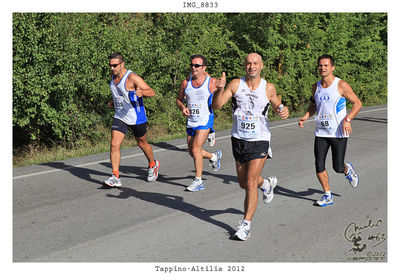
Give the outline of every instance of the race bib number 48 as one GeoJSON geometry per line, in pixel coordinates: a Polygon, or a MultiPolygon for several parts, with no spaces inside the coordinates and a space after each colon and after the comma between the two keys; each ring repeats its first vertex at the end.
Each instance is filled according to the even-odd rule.
{"type": "Polygon", "coordinates": [[[318,116],[315,116],[316,126],[318,129],[323,130],[329,132],[332,130],[333,122],[333,116],[331,115],[322,115],[318,116]]]}

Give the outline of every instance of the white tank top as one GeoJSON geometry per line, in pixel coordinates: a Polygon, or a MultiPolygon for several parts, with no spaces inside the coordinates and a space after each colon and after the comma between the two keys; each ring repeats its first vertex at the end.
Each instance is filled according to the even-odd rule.
{"type": "Polygon", "coordinates": [[[195,128],[199,126],[206,126],[211,117],[215,116],[211,109],[212,95],[209,89],[209,85],[211,77],[207,75],[205,79],[200,87],[193,87],[192,82],[192,78],[190,77],[184,92],[186,97],[187,107],[190,111],[190,115],[187,119],[187,128],[195,128]]]}
{"type": "Polygon", "coordinates": [[[317,88],[314,96],[316,105],[316,111],[315,120],[316,124],[315,135],[320,137],[342,138],[347,137],[343,132],[343,120],[347,114],[346,107],[346,99],[339,94],[338,89],[338,84],[341,79],[336,76],[334,80],[329,87],[325,88],[321,87],[321,80],[317,84],[317,88]]]}
{"type": "Polygon", "coordinates": [[[260,83],[256,90],[250,90],[245,81],[245,77],[242,77],[238,88],[232,99],[233,109],[233,115],[232,136],[239,139],[250,141],[270,141],[271,137],[267,115],[268,115],[268,109],[270,105],[269,100],[266,94],[266,80],[261,79],[260,83]]]}
{"type": "Polygon", "coordinates": [[[117,85],[112,79],[109,86],[111,90],[114,103],[115,113],[114,119],[115,118],[119,119],[129,125],[134,125],[141,124],[147,122],[146,114],[143,102],[143,97],[136,97],[136,91],[130,91],[126,90],[126,81],[130,73],[134,73],[130,70],[127,71],[119,83],[117,85]]]}

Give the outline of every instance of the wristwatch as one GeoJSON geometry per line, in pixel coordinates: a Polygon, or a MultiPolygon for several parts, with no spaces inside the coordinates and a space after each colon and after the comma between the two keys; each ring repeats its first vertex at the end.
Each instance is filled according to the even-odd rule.
{"type": "Polygon", "coordinates": [[[350,124],[351,120],[351,119],[347,117],[345,117],[345,121],[349,122],[350,124]]]}

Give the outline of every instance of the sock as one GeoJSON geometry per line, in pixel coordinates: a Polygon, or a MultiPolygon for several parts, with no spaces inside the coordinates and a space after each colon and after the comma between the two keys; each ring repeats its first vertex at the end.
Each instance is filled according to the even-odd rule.
{"type": "Polygon", "coordinates": [[[271,187],[270,183],[268,179],[263,179],[263,183],[260,188],[264,190],[269,190],[271,187]]]}
{"type": "Polygon", "coordinates": [[[202,182],[202,178],[200,177],[194,177],[200,182],[202,182]]]}
{"type": "Polygon", "coordinates": [[[347,173],[346,171],[345,176],[348,176],[350,174],[350,170],[348,164],[347,163],[345,164],[347,168],[347,173]]]}
{"type": "Polygon", "coordinates": [[[250,227],[250,225],[251,221],[245,220],[243,220],[243,224],[245,224],[245,226],[250,227]]]}
{"type": "Polygon", "coordinates": [[[113,173],[112,174],[116,176],[118,179],[119,177],[119,171],[113,171],[113,173]]]}
{"type": "Polygon", "coordinates": [[[216,162],[218,158],[216,154],[216,153],[212,153],[212,156],[210,160],[214,162],[215,160],[216,162]]]}
{"type": "Polygon", "coordinates": [[[330,199],[331,195],[331,191],[325,191],[325,195],[327,195],[330,199]]]}
{"type": "Polygon", "coordinates": [[[155,160],[154,160],[150,163],[149,164],[150,169],[151,168],[155,166],[156,164],[155,160]]]}

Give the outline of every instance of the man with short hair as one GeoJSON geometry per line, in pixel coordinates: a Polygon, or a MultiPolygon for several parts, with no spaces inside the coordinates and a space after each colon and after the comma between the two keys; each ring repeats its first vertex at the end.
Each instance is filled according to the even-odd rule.
{"type": "Polygon", "coordinates": [[[233,238],[241,240],[246,240],[250,235],[250,224],[257,207],[258,201],[258,189],[262,189],[263,195],[264,203],[270,203],[273,198],[273,190],[277,183],[276,177],[272,176],[267,179],[261,177],[262,170],[267,158],[272,158],[272,152],[270,146],[271,135],[267,116],[270,104],[274,111],[278,113],[282,119],[286,119],[289,115],[288,107],[284,107],[276,93],[276,90],[274,85],[261,78],[261,71],[263,67],[262,57],[256,53],[249,53],[245,59],[245,64],[246,76],[241,78],[233,79],[224,91],[225,79],[225,73],[223,73],[221,78],[217,80],[217,90],[214,96],[212,105],[213,109],[218,110],[232,98],[233,112],[232,139],[232,149],[235,160],[239,186],[245,190],[244,211],[244,219],[239,222],[238,231],[234,234],[233,238]]]}
{"type": "Polygon", "coordinates": [[[204,158],[209,159],[212,166],[213,171],[219,171],[221,167],[222,150],[211,153],[203,149],[204,143],[210,132],[214,132],[213,128],[214,120],[214,113],[211,107],[212,98],[213,94],[216,90],[216,79],[210,76],[205,72],[207,67],[207,61],[205,57],[201,55],[192,55],[190,58],[190,76],[182,82],[178,96],[176,100],[177,105],[181,110],[183,115],[187,120],[187,141],[189,153],[194,160],[195,170],[195,177],[190,185],[185,189],[192,192],[205,189],[202,179],[203,163],[204,158]],[[183,103],[186,99],[186,105],[183,103]]]}
{"type": "Polygon", "coordinates": [[[144,153],[149,163],[147,180],[151,182],[157,179],[160,165],[159,161],[154,159],[152,147],[147,141],[146,137],[147,127],[147,120],[146,113],[143,102],[143,97],[151,97],[155,95],[154,90],[148,86],[142,78],[130,70],[126,69],[123,55],[120,53],[114,53],[109,56],[109,65],[111,70],[112,78],[109,86],[111,91],[113,100],[108,103],[110,109],[113,105],[115,109],[114,121],[112,126],[110,150],[110,158],[112,169],[112,176],[108,179],[104,181],[104,184],[111,187],[121,187],[121,182],[119,172],[120,158],[121,160],[120,146],[129,128],[132,131],[138,145],[144,153]]]}
{"type": "Polygon", "coordinates": [[[328,173],[325,168],[325,162],[328,150],[331,146],[332,152],[332,161],[335,172],[344,174],[353,188],[358,186],[359,178],[350,162],[344,162],[347,144],[347,139],[352,132],[351,121],[361,109],[362,104],[348,83],[333,75],[335,68],[334,58],[329,55],[323,55],[318,58],[318,68],[321,80],[313,85],[312,90],[311,103],[306,113],[298,122],[299,126],[303,128],[305,121],[316,112],[315,120],[316,124],[314,145],[315,165],[317,177],[324,191],[324,196],[314,204],[322,207],[333,204],[333,197],[330,190],[328,173]],[[347,115],[346,106],[346,99],[350,101],[353,105],[351,111],[347,115]]]}

